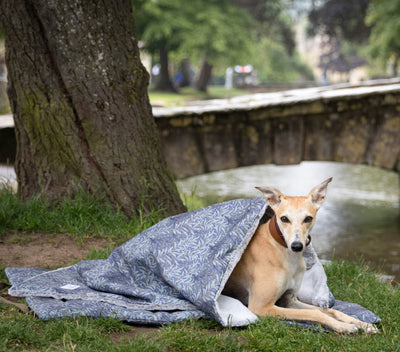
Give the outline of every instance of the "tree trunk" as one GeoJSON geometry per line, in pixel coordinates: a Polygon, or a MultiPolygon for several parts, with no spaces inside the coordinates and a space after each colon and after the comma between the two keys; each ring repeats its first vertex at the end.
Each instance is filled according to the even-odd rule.
{"type": "Polygon", "coordinates": [[[42,192],[54,200],[64,195],[72,196],[81,188],[97,196],[105,196],[114,204],[118,205],[128,214],[135,214],[142,210],[148,211],[153,207],[165,207],[165,214],[174,214],[184,210],[175,185],[162,154],[159,138],[147,94],[148,75],[140,61],[135,35],[130,0],[113,1],[57,0],[50,2],[46,0],[0,0],[2,10],[0,19],[6,32],[6,59],[8,70],[9,96],[14,117],[17,142],[16,172],[21,196],[25,198],[42,192]]]}
{"type": "Polygon", "coordinates": [[[186,59],[183,59],[180,64],[180,71],[182,75],[182,80],[180,84],[180,87],[186,87],[191,85],[192,83],[193,72],[192,69],[190,61],[187,57],[186,59]]]}
{"type": "Polygon", "coordinates": [[[160,76],[155,89],[161,91],[167,91],[176,92],[177,90],[174,86],[170,78],[169,69],[168,51],[164,48],[159,49],[160,57],[160,76]]]}
{"type": "Polygon", "coordinates": [[[398,75],[398,65],[399,57],[400,55],[396,54],[395,53],[394,57],[392,69],[392,75],[393,77],[397,77],[398,75]]]}
{"type": "Polygon", "coordinates": [[[212,69],[212,65],[211,65],[207,62],[207,58],[206,54],[205,54],[202,60],[200,71],[196,82],[196,86],[197,90],[204,92],[207,92],[207,88],[209,83],[211,79],[212,69]]]}

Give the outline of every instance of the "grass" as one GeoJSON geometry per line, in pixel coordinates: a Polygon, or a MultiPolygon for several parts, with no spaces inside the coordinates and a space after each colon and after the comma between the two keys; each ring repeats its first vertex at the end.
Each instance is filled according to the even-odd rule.
{"type": "Polygon", "coordinates": [[[249,92],[245,90],[237,89],[232,89],[228,90],[221,86],[210,86],[207,93],[199,91],[192,87],[181,88],[178,93],[164,92],[149,90],[149,98],[151,103],[155,105],[160,105],[167,107],[177,106],[181,106],[190,101],[198,100],[230,98],[235,96],[249,94],[249,92]]]}
{"type": "MultiPolygon", "coordinates": [[[[365,264],[356,265],[342,261],[334,261],[326,270],[331,290],[338,299],[359,303],[377,313],[382,319],[380,334],[369,336],[362,333],[349,336],[331,333],[325,333],[294,327],[290,327],[274,318],[262,318],[258,323],[242,328],[223,328],[212,320],[190,320],[164,326],[144,332],[136,327],[114,319],[93,319],[84,317],[41,321],[31,313],[25,315],[13,306],[0,303],[0,351],[169,351],[350,351],[400,351],[400,287],[381,283],[365,264]]],[[[0,190],[0,222],[3,233],[14,230],[31,231],[50,231],[62,234],[66,232],[75,234],[78,239],[83,236],[110,237],[117,240],[120,236],[125,240],[128,233],[133,234],[140,232],[160,219],[158,213],[131,220],[126,219],[120,211],[114,210],[105,204],[83,194],[79,195],[75,200],[64,199],[54,208],[38,197],[21,203],[11,191],[0,190]]],[[[89,259],[102,258],[109,254],[110,249],[91,251],[89,259]]],[[[4,268],[0,268],[0,282],[6,282],[4,268]]],[[[200,204],[193,203],[192,207],[200,204]]]]}
{"type": "Polygon", "coordinates": [[[6,231],[15,230],[26,232],[39,232],[68,233],[74,235],[77,239],[81,239],[87,236],[107,238],[113,240],[124,240],[132,234],[135,234],[161,220],[161,214],[155,211],[147,215],[142,215],[136,218],[129,220],[120,209],[115,209],[107,203],[97,200],[81,191],[74,199],[68,198],[61,199],[58,204],[52,205],[40,196],[33,197],[25,201],[23,201],[16,196],[10,188],[4,188],[0,190],[0,238],[6,231]]]}

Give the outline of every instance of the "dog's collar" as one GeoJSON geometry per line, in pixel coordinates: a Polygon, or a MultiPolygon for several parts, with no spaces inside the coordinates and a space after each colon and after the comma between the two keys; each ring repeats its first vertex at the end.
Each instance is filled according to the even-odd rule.
{"type": "Polygon", "coordinates": [[[272,236],[277,242],[283,246],[283,247],[288,248],[288,247],[285,240],[283,235],[279,227],[277,222],[276,215],[273,215],[273,216],[269,222],[269,230],[272,236]]]}
{"type": "MultiPolygon", "coordinates": [[[[283,246],[283,247],[288,248],[288,247],[285,240],[283,235],[279,227],[277,222],[276,215],[273,215],[273,216],[269,222],[269,230],[272,236],[277,242],[283,246]]],[[[306,245],[307,247],[311,242],[311,237],[312,236],[308,235],[306,245]]]]}

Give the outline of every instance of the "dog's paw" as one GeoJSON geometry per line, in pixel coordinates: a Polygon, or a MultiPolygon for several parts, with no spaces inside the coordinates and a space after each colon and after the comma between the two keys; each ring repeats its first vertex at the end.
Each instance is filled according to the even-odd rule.
{"type": "Polygon", "coordinates": [[[371,334],[376,334],[380,332],[378,328],[375,325],[367,323],[363,323],[361,327],[366,333],[371,334]]]}
{"type": "MultiPolygon", "coordinates": [[[[356,327],[356,332],[357,330],[359,331],[363,331],[368,334],[374,334],[379,333],[379,329],[374,325],[369,323],[362,322],[358,322],[356,323],[352,323],[349,325],[354,325],[352,326],[356,327]]],[[[351,331],[351,333],[355,332],[355,331],[351,331]]]]}
{"type": "Polygon", "coordinates": [[[351,323],[342,323],[337,327],[336,327],[335,331],[341,333],[347,334],[351,334],[355,333],[361,328],[356,325],[351,323]]]}

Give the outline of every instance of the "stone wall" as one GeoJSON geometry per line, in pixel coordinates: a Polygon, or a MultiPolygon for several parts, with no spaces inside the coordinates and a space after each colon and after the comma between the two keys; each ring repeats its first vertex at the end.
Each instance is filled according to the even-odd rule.
{"type": "Polygon", "coordinates": [[[244,98],[222,102],[216,102],[203,106],[169,109],[153,109],[161,136],[167,161],[172,172],[179,178],[220,170],[256,164],[297,164],[304,160],[327,161],[338,161],[359,164],[365,164],[400,171],[400,86],[396,84],[382,86],[352,87],[339,88],[335,90],[311,89],[288,93],[258,95],[245,102],[244,98]]]}

